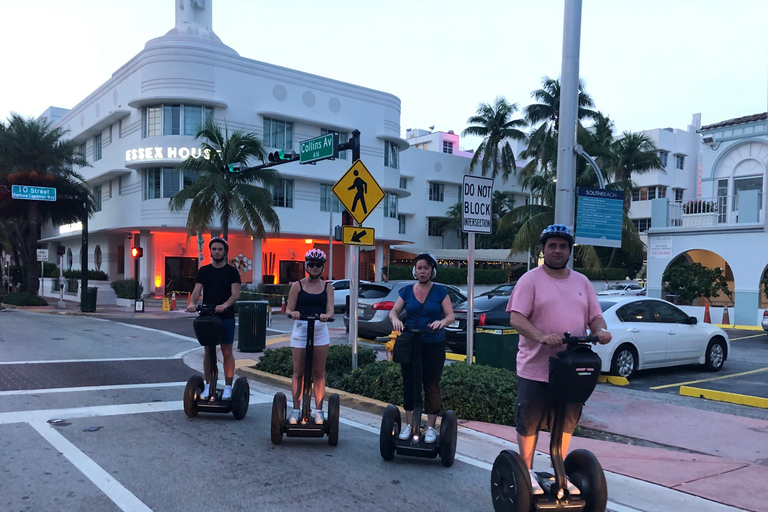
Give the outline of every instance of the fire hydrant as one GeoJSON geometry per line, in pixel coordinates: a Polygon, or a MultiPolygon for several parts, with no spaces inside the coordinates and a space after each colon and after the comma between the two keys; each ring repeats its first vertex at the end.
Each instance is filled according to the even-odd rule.
{"type": "Polygon", "coordinates": [[[388,335],[389,341],[385,343],[386,357],[387,360],[390,361],[392,360],[392,356],[397,337],[401,334],[395,331],[390,331],[392,332],[388,335]]]}

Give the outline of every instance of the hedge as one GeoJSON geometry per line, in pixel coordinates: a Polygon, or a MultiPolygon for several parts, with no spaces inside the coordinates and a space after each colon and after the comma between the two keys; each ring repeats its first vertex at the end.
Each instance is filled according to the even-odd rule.
{"type": "MultiPolygon", "coordinates": [[[[437,270],[437,276],[435,280],[441,283],[461,286],[467,284],[467,268],[447,267],[440,266],[437,270]]],[[[475,284],[487,285],[488,284],[496,285],[508,282],[509,278],[508,270],[503,269],[475,269],[475,284]]],[[[384,267],[384,272],[390,280],[413,280],[412,266],[393,266],[389,268],[384,267]]]]}
{"type": "MultiPolygon", "coordinates": [[[[88,280],[101,280],[105,281],[109,280],[108,274],[103,271],[91,269],[92,270],[88,270],[88,280]]],[[[82,271],[79,269],[74,270],[64,270],[63,275],[65,278],[72,279],[81,279],[82,275],[82,271]]]]}
{"type": "Polygon", "coordinates": [[[2,302],[10,305],[25,306],[47,306],[48,302],[41,297],[24,292],[11,292],[3,298],[2,302]]]}
{"type": "MultiPolygon", "coordinates": [[[[111,282],[110,286],[115,292],[118,298],[135,300],[135,289],[136,283],[134,279],[125,279],[111,282]]],[[[143,293],[143,286],[139,283],[139,299],[143,293]]]]}
{"type": "Polygon", "coordinates": [[[597,271],[586,268],[575,268],[576,271],[585,275],[589,280],[608,280],[612,281],[616,280],[621,281],[625,280],[629,271],[624,268],[615,268],[607,267],[597,271]]]}

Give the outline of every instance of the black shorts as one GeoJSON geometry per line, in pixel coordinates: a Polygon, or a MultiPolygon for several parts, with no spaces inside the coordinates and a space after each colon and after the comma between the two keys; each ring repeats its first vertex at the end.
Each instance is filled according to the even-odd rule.
{"type": "MultiPolygon", "coordinates": [[[[534,436],[545,426],[551,429],[554,416],[554,411],[549,392],[549,383],[536,381],[518,377],[518,392],[515,410],[516,432],[524,437],[534,436]]],[[[566,409],[566,415],[563,433],[572,434],[580,418],[583,404],[567,404],[566,409]]]]}

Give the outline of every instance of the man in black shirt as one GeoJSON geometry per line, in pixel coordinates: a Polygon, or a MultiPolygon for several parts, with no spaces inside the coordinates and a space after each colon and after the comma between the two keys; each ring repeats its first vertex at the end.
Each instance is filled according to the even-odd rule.
{"type": "MultiPolygon", "coordinates": [[[[203,304],[215,306],[215,312],[221,320],[222,328],[222,337],[221,348],[225,379],[225,385],[222,396],[223,401],[231,399],[232,385],[235,367],[233,348],[235,325],[234,304],[239,299],[241,282],[239,272],[227,262],[228,251],[229,247],[227,241],[219,237],[214,237],[209,243],[212,263],[199,268],[195,281],[195,286],[190,299],[190,304],[187,308],[187,312],[195,312],[195,305],[202,291],[204,293],[203,304]]],[[[205,347],[204,367],[205,383],[201,398],[205,399],[209,396],[210,388],[210,375],[209,358],[208,351],[216,347],[205,347]]]]}

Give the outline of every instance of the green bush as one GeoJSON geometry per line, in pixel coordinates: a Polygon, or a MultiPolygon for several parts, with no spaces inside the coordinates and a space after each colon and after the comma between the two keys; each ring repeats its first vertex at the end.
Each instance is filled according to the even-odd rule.
{"type": "MultiPolygon", "coordinates": [[[[110,286],[115,292],[118,298],[127,299],[136,299],[135,294],[135,288],[136,284],[134,279],[125,279],[111,282],[110,286]]],[[[139,297],[141,297],[143,293],[143,286],[139,283],[139,297]]]]}
{"type": "Polygon", "coordinates": [[[624,281],[628,275],[628,269],[622,268],[616,268],[606,267],[599,271],[594,270],[587,268],[575,268],[576,271],[585,275],[589,280],[595,280],[624,281]]]}
{"type": "MultiPolygon", "coordinates": [[[[343,390],[347,379],[352,370],[352,347],[348,345],[332,345],[329,350],[328,356],[326,362],[326,382],[327,386],[343,390]]],[[[367,366],[376,361],[376,355],[374,351],[367,347],[358,346],[358,369],[367,366]]]]}
{"type": "MultiPolygon", "coordinates": [[[[88,280],[99,280],[108,281],[109,279],[108,274],[103,271],[92,269],[88,271],[88,280]]],[[[75,270],[64,270],[63,274],[65,278],[80,279],[82,278],[82,272],[79,268],[75,270]]]]}
{"type": "Polygon", "coordinates": [[[11,292],[3,298],[2,302],[10,305],[25,306],[47,306],[48,304],[46,300],[41,297],[24,292],[11,292]]]}
{"type": "Polygon", "coordinates": [[[399,405],[403,405],[403,385],[400,364],[388,361],[377,361],[352,371],[347,380],[344,390],[348,392],[368,397],[388,403],[399,405]]]}
{"type": "Polygon", "coordinates": [[[444,410],[453,409],[459,418],[505,425],[514,425],[514,411],[517,393],[517,375],[512,371],[478,364],[470,366],[463,364],[453,364],[446,367],[442,375],[441,384],[442,406],[444,410]]]}
{"type": "Polygon", "coordinates": [[[268,349],[264,351],[259,360],[254,367],[257,370],[291,378],[293,373],[292,356],[292,352],[290,347],[281,347],[277,349],[268,349]]]}

